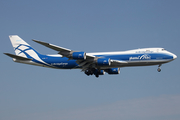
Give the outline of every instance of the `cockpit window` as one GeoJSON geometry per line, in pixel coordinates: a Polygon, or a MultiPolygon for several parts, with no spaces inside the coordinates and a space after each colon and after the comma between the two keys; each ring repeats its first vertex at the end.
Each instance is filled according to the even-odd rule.
{"type": "Polygon", "coordinates": [[[166,51],[167,50],[163,48],[162,51],[166,51]]]}

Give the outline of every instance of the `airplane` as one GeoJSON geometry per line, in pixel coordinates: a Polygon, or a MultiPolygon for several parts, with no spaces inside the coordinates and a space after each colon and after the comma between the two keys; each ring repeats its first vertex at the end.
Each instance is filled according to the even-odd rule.
{"type": "Polygon", "coordinates": [[[143,66],[158,65],[158,67],[157,71],[160,72],[161,70],[160,66],[165,63],[167,63],[176,59],[177,57],[176,55],[168,51],[163,48],[147,48],[137,49],[125,51],[109,52],[87,53],[86,53],[82,51],[76,51],[69,49],[61,47],[48,43],[37,40],[32,40],[35,42],[54,50],[58,52],[58,54],[54,55],[45,55],[41,54],[34,49],[27,43],[17,35],[10,35],[9,37],[13,47],[16,55],[8,53],[3,53],[6,55],[12,58],[14,62],[22,63],[27,64],[45,67],[59,69],[79,69],[87,75],[94,75],[98,77],[105,74],[105,72],[111,75],[120,73],[120,68],[124,67],[139,66],[143,66]]]}

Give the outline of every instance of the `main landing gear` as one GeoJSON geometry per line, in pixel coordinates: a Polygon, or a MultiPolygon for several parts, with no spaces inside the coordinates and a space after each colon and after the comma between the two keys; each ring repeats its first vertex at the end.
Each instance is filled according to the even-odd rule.
{"type": "Polygon", "coordinates": [[[85,70],[85,73],[87,76],[95,74],[94,75],[98,78],[100,74],[98,70],[98,72],[94,72],[97,70],[94,68],[89,69],[85,70]]]}
{"type": "Polygon", "coordinates": [[[161,72],[161,67],[160,69],[161,63],[158,67],[157,71],[160,72],[161,72]]]}
{"type": "Polygon", "coordinates": [[[94,71],[92,70],[87,70],[86,69],[85,74],[89,76],[89,75],[93,75],[94,71]]]}

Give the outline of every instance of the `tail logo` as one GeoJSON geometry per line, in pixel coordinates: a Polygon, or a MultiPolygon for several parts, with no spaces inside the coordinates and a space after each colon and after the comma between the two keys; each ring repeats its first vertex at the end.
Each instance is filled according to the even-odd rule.
{"type": "MultiPolygon", "coordinates": [[[[17,55],[21,55],[20,54],[23,53],[27,56],[25,57],[30,57],[30,55],[25,51],[32,50],[34,51],[33,48],[29,47],[31,46],[21,44],[15,48],[15,51],[17,55]],[[19,53],[18,52],[19,50],[19,53]]],[[[21,41],[21,40],[20,39],[20,41],[21,41]]]]}
{"type": "Polygon", "coordinates": [[[33,58],[33,61],[37,63],[43,64],[44,65],[49,66],[49,64],[43,61],[40,56],[42,55],[40,54],[34,50],[31,46],[22,44],[18,44],[20,45],[16,47],[15,50],[15,51],[17,55],[29,58],[33,58]]]}

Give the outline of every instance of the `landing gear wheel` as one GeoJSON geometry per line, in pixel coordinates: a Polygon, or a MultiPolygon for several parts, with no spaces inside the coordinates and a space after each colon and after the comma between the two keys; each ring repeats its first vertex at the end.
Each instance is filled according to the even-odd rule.
{"type": "Polygon", "coordinates": [[[98,79],[99,75],[98,74],[95,75],[98,79]]]}
{"type": "Polygon", "coordinates": [[[161,68],[158,68],[157,71],[160,72],[161,72],[161,68]]]}
{"type": "Polygon", "coordinates": [[[161,65],[160,63],[157,70],[159,72],[161,72],[161,67],[160,69],[161,65]]]}
{"type": "Polygon", "coordinates": [[[88,70],[86,70],[85,73],[88,77],[90,74],[88,70]]]}

